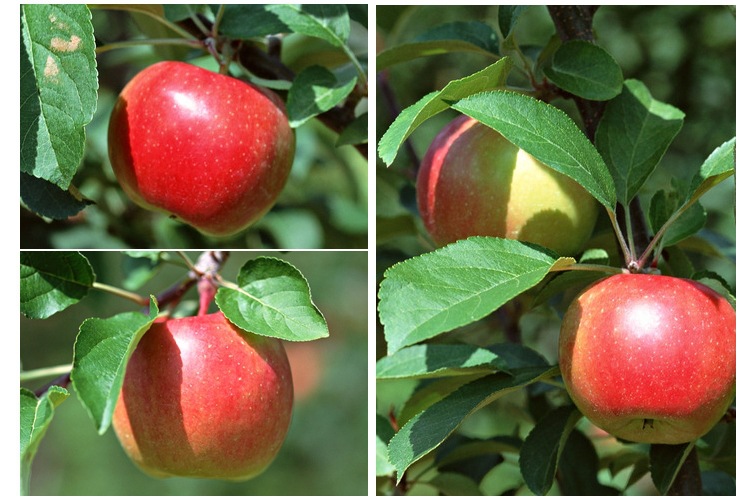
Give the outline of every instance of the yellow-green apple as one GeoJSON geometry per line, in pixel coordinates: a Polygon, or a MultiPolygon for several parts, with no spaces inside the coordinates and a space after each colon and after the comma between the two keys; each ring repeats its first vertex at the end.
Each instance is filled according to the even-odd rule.
{"type": "Polygon", "coordinates": [[[595,283],[577,297],[564,314],[559,343],[559,362],[564,382],[573,401],[591,422],[618,438],[636,442],[674,444],[690,442],[707,433],[724,414],[734,398],[736,367],[736,314],[729,302],[713,290],[695,281],[658,275],[636,274],[618,274],[595,283]]]}
{"type": "Polygon", "coordinates": [[[255,222],[272,207],[285,184],[293,162],[295,142],[282,102],[269,91],[237,79],[181,62],[165,61],[150,66],[138,73],[123,89],[115,105],[110,119],[108,137],[109,156],[115,175],[126,194],[140,206],[172,215],[209,235],[225,236],[237,233],[255,222]]]}
{"type": "Polygon", "coordinates": [[[467,116],[459,116],[443,128],[431,144],[420,166],[416,187],[418,208],[427,230],[437,244],[442,245],[472,236],[489,236],[509,238],[540,244],[562,255],[573,255],[578,253],[592,233],[597,215],[597,205],[593,197],[572,179],[551,169],[511,143],[499,133],[467,116]]]}
{"type": "Polygon", "coordinates": [[[243,331],[228,321],[221,312],[155,322],[142,338],[128,363],[122,388],[113,416],[113,426],[119,440],[129,457],[148,474],[158,477],[177,476],[245,480],[260,474],[276,456],[282,445],[290,423],[293,400],[293,388],[290,367],[281,341],[243,331]]]}

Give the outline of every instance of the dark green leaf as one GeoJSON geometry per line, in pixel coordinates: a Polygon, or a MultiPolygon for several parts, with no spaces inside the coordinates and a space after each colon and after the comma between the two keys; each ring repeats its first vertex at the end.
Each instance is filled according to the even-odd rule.
{"type": "Polygon", "coordinates": [[[246,39],[265,36],[282,33],[287,33],[292,31],[279,17],[278,15],[268,9],[267,5],[259,4],[226,4],[224,14],[220,26],[220,30],[223,34],[233,38],[246,39]]]}
{"type": "Polygon", "coordinates": [[[343,130],[336,141],[335,146],[354,145],[362,144],[368,142],[368,114],[364,113],[356,118],[343,130]]]}
{"type": "Polygon", "coordinates": [[[368,25],[368,4],[365,3],[361,4],[346,4],[349,16],[353,21],[357,22],[367,29],[368,25]]]}
{"type": "Polygon", "coordinates": [[[95,280],[95,275],[93,269],[86,258],[78,252],[39,252],[21,251],[20,256],[20,297],[21,313],[27,317],[35,319],[41,319],[46,318],[76,303],[86,295],[95,280]]]}
{"type": "Polygon", "coordinates": [[[80,327],[74,346],[73,369],[71,373],[71,381],[78,396],[95,424],[99,434],[104,434],[110,425],[112,416],[122,385],[127,364],[140,339],[152,324],[158,313],[155,301],[152,296],[149,315],[136,312],[121,313],[107,319],[91,318],[85,320],[80,327]]]}
{"type": "Polygon", "coordinates": [[[500,5],[498,8],[498,23],[500,31],[503,36],[508,37],[516,24],[520,16],[529,6],[520,6],[500,5]]]}
{"type": "Polygon", "coordinates": [[[589,42],[581,40],[572,40],[562,44],[553,56],[552,64],[544,70],[545,74],[551,81],[564,90],[588,100],[603,101],[612,99],[622,91],[623,79],[622,71],[612,56],[601,47],[589,42]]]}
{"type": "Polygon", "coordinates": [[[262,257],[246,262],[238,273],[237,286],[225,286],[219,288],[216,297],[216,302],[220,309],[230,321],[242,329],[259,335],[272,337],[293,341],[308,341],[328,336],[328,328],[324,317],[313,303],[308,283],[299,270],[289,263],[279,259],[267,257],[262,257]]]}
{"type": "Polygon", "coordinates": [[[28,209],[41,216],[56,220],[66,219],[77,214],[93,202],[82,198],[80,194],[74,193],[72,185],[67,191],[52,183],[21,171],[20,176],[20,198],[28,209]]]}
{"type": "Polygon", "coordinates": [[[401,145],[420,124],[429,118],[449,108],[448,102],[455,101],[475,93],[503,85],[513,65],[509,58],[504,58],[480,71],[467,77],[449,82],[442,90],[429,93],[417,102],[403,110],[381,138],[378,144],[378,154],[387,166],[392,164],[401,145]]]}
{"type": "Polygon", "coordinates": [[[530,489],[537,495],[544,495],[550,490],[562,451],[568,436],[571,432],[582,415],[574,406],[564,406],[549,413],[534,427],[525,440],[521,448],[519,461],[522,475],[530,489]]]}
{"type": "Polygon", "coordinates": [[[616,199],[614,183],[608,169],[594,146],[566,113],[557,108],[525,95],[506,91],[492,91],[472,95],[452,104],[453,108],[476,119],[499,132],[514,144],[553,169],[572,178],[587,190],[608,209],[614,211],[616,199]]]}
{"type": "Polygon", "coordinates": [[[45,394],[38,398],[31,390],[20,388],[20,448],[21,482],[21,495],[28,495],[28,488],[31,465],[39,445],[51,422],[56,407],[69,396],[69,392],[65,389],[58,386],[52,386],[45,394]]]}
{"type": "Polygon", "coordinates": [[[736,496],[736,479],[727,473],[722,471],[701,471],[701,482],[703,489],[702,495],[711,496],[736,496]]]}
{"type": "Polygon", "coordinates": [[[596,133],[596,144],[612,174],[615,181],[618,201],[625,205],[629,203],[658,164],[664,153],[682,127],[685,114],[673,106],[654,100],[642,81],[626,80],[622,93],[608,104],[596,133]]]}
{"type": "Polygon", "coordinates": [[[651,477],[658,490],[662,494],[666,494],[676,477],[679,471],[693,447],[695,443],[686,443],[677,445],[652,444],[650,451],[651,477]]]}
{"type": "Polygon", "coordinates": [[[495,59],[499,57],[496,53],[491,53],[472,43],[462,40],[434,40],[432,41],[408,43],[385,49],[378,54],[376,60],[376,67],[378,71],[382,70],[395,65],[401,63],[424,57],[432,56],[457,52],[469,52],[478,53],[495,59]]]}
{"type": "Polygon", "coordinates": [[[431,29],[415,37],[414,42],[424,42],[444,40],[460,40],[474,45],[485,51],[495,55],[499,54],[499,43],[497,35],[490,26],[484,23],[475,21],[460,21],[441,25],[431,29]]]}
{"type": "Polygon", "coordinates": [[[296,128],[317,115],[329,110],[346,98],[355,86],[357,81],[356,76],[344,82],[339,82],[334,74],[322,66],[315,65],[306,68],[297,75],[290,89],[287,103],[287,107],[291,127],[296,128]]]}
{"type": "Polygon", "coordinates": [[[573,429],[567,439],[561,455],[558,467],[560,473],[559,480],[562,493],[571,494],[578,496],[604,496],[619,495],[619,491],[612,487],[601,484],[598,479],[599,465],[599,458],[593,445],[589,439],[577,429],[573,429]]]}
{"type": "Polygon", "coordinates": [[[489,314],[507,301],[540,282],[558,261],[548,250],[544,252],[518,241],[486,237],[473,237],[397,264],[386,271],[379,292],[379,311],[390,355],[402,348],[431,338],[441,333],[473,322],[489,314]]]}
{"type": "Polygon", "coordinates": [[[24,4],[21,9],[20,154],[21,171],[51,182],[63,189],[67,189],[83,157],[85,138],[84,126],[92,120],[97,103],[97,79],[94,38],[90,12],[85,5],[68,5],[24,4]]]}
{"type": "Polygon", "coordinates": [[[445,398],[416,415],[397,432],[389,444],[389,460],[397,468],[397,479],[400,480],[408,467],[441,444],[460,424],[463,420],[479,408],[500,397],[548,376],[557,369],[540,368],[542,369],[530,369],[513,376],[502,374],[489,375],[466,384],[445,398]]]}
{"type": "MultiPolygon", "coordinates": [[[[696,233],[703,228],[707,220],[707,213],[700,203],[695,202],[670,225],[664,235],[663,240],[663,246],[671,246],[696,233]]],[[[677,209],[680,201],[680,196],[673,192],[668,194],[663,190],[659,190],[652,198],[649,207],[649,221],[653,231],[658,231],[667,221],[677,209]]]]}

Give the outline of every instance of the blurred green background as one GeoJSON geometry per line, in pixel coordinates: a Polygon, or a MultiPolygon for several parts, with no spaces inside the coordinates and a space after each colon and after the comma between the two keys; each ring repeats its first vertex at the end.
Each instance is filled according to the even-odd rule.
{"type": "MultiPolygon", "coordinates": [[[[125,455],[111,428],[102,436],[98,436],[93,423],[69,386],[72,395],[56,409],[54,418],[32,465],[30,495],[367,495],[367,254],[363,252],[232,252],[221,275],[232,282],[246,260],[261,256],[275,256],[291,263],[298,268],[309,282],[313,301],[327,319],[330,338],[307,342],[286,344],[295,386],[295,402],[291,428],[279,455],[267,470],[257,478],[242,483],[176,478],[158,480],[143,474],[125,455]]],[[[20,356],[23,369],[28,370],[69,363],[72,359],[74,341],[80,322],[89,317],[106,318],[120,312],[134,310],[132,302],[98,291],[91,291],[80,303],[45,320],[29,320],[22,317],[20,323],[20,356]]],[[[85,252],[97,274],[97,281],[122,287],[126,268],[131,261],[118,252],[85,252]]],[[[166,265],[145,285],[134,290],[143,295],[161,292],[184,276],[184,268],[166,265]]],[[[184,307],[197,307],[197,295],[193,289],[183,300],[184,307]]],[[[22,382],[22,386],[36,390],[52,379],[22,382]]],[[[194,260],[199,253],[189,252],[194,260]]]]}
{"type": "MultiPolygon", "coordinates": [[[[96,56],[99,84],[97,111],[86,129],[85,157],[73,181],[83,196],[97,202],[68,220],[46,222],[21,206],[21,247],[27,249],[50,248],[81,249],[166,248],[202,249],[210,247],[250,249],[312,249],[317,248],[362,249],[367,247],[367,160],[352,146],[335,146],[338,136],[314,118],[296,129],[296,153],[291,175],[276,204],[269,213],[247,231],[228,238],[207,237],[191,227],[173,220],[162,214],[143,210],[130,201],[117,184],[107,154],[107,130],[110,113],[119,92],[134,75],[145,67],[162,60],[182,60],[216,71],[219,65],[202,51],[189,50],[179,46],[152,46],[144,45],[107,51],[96,56]]],[[[174,38],[175,34],[144,14],[107,9],[104,5],[91,9],[97,46],[144,38],[174,38]]],[[[283,38],[281,61],[295,73],[314,63],[335,70],[347,67],[341,50],[320,39],[293,34],[283,38]]],[[[349,45],[354,54],[367,58],[367,29],[352,20],[349,45]]],[[[365,99],[356,110],[358,114],[367,110],[365,99]]]]}

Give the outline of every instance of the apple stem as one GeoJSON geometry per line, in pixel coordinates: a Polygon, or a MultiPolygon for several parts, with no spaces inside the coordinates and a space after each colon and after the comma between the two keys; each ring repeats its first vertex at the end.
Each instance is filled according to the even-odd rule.
{"type": "Polygon", "coordinates": [[[627,243],[617,220],[615,213],[608,208],[607,209],[607,213],[609,217],[613,227],[616,236],[624,256],[625,262],[629,265],[631,264],[634,258],[627,243]]]}
{"type": "Polygon", "coordinates": [[[65,364],[56,366],[25,371],[20,372],[20,381],[26,381],[55,376],[59,376],[69,374],[72,368],[72,364],[65,364]]]}
{"type": "Polygon", "coordinates": [[[101,54],[115,49],[126,48],[148,45],[152,46],[163,45],[174,45],[187,46],[193,48],[199,48],[204,47],[200,41],[177,38],[165,38],[163,39],[144,39],[114,42],[106,44],[96,48],[96,54],[101,54]]]}

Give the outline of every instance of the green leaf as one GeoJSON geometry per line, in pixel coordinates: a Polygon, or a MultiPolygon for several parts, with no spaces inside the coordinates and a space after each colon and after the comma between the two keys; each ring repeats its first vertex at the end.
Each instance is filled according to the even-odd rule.
{"type": "Polygon", "coordinates": [[[563,493],[575,494],[579,496],[601,496],[620,495],[619,491],[612,487],[604,485],[598,479],[600,464],[596,449],[589,438],[577,429],[573,429],[565,442],[558,466],[560,488],[563,493]]]}
{"type": "Polygon", "coordinates": [[[152,296],[149,315],[137,312],[122,313],[106,319],[94,318],[86,319],[81,325],[74,346],[74,357],[71,381],[75,390],[88,413],[94,422],[100,436],[108,429],[122,385],[127,364],[140,339],[150,327],[159,312],[157,306],[152,296]]]}
{"type": "Polygon", "coordinates": [[[540,420],[526,438],[521,448],[519,461],[522,474],[526,483],[533,492],[538,495],[545,495],[552,486],[559,459],[568,436],[571,432],[582,415],[575,406],[565,406],[554,410],[540,420]]]}
{"type": "Polygon", "coordinates": [[[397,480],[400,481],[408,467],[440,445],[460,424],[466,418],[479,408],[500,397],[544,378],[556,371],[556,368],[535,368],[514,375],[500,374],[489,375],[470,382],[415,416],[404,425],[394,436],[389,444],[389,460],[397,468],[397,480]]]}
{"type": "Polygon", "coordinates": [[[498,23],[500,31],[505,37],[508,37],[516,24],[520,16],[529,6],[522,6],[500,5],[498,8],[498,23]]]}
{"type": "Polygon", "coordinates": [[[258,4],[226,4],[224,14],[220,26],[220,32],[230,38],[247,39],[266,36],[281,33],[287,33],[293,30],[283,22],[277,14],[270,10],[268,5],[258,4]]]}
{"type": "Polygon", "coordinates": [[[484,348],[470,345],[424,344],[404,348],[393,354],[382,358],[376,363],[376,378],[381,379],[404,378],[431,378],[472,374],[487,371],[512,373],[521,368],[544,366],[546,362],[540,355],[527,347],[515,344],[503,344],[494,347],[484,348]]]}
{"type": "Polygon", "coordinates": [[[662,495],[666,494],[673,482],[691,450],[694,446],[694,442],[676,445],[652,444],[650,450],[651,477],[658,490],[662,495]]]}
{"type": "Polygon", "coordinates": [[[161,269],[162,261],[162,256],[167,254],[160,251],[123,251],[124,257],[122,268],[125,276],[123,280],[123,286],[129,290],[135,290],[140,288],[148,282],[161,269]]]}
{"type": "Polygon", "coordinates": [[[66,219],[77,214],[93,202],[82,197],[71,184],[67,191],[50,182],[25,173],[20,172],[20,199],[28,209],[41,216],[56,220],[66,219]]]}
{"type": "MultiPolygon", "coordinates": [[[[695,234],[703,228],[707,220],[707,213],[701,204],[695,202],[671,224],[665,233],[663,239],[663,246],[671,246],[695,234]]],[[[667,193],[663,190],[659,190],[652,198],[649,207],[649,222],[654,233],[661,228],[678,208],[680,201],[680,196],[674,192],[667,193]]]]}
{"type": "Polygon", "coordinates": [[[354,145],[363,144],[368,142],[368,113],[363,113],[363,114],[355,118],[341,133],[337,139],[335,145],[337,147],[348,145],[354,145]]]}
{"type": "Polygon", "coordinates": [[[348,40],[350,32],[350,22],[346,6],[341,4],[327,4],[319,5],[305,4],[301,5],[289,4],[274,5],[265,5],[266,10],[276,15],[280,22],[288,26],[291,31],[313,37],[320,38],[337,47],[344,47],[348,40]]]}
{"type": "Polygon", "coordinates": [[[31,466],[39,445],[47,430],[53,417],[55,408],[69,396],[69,392],[64,388],[57,386],[52,386],[45,394],[38,398],[31,390],[20,388],[20,483],[21,495],[29,495],[29,481],[31,466]]]}
{"type": "Polygon", "coordinates": [[[625,81],[622,93],[608,104],[604,114],[596,132],[595,142],[615,181],[618,201],[625,205],[629,203],[656,167],[665,152],[683,125],[684,113],[672,106],[653,99],[647,88],[642,82],[633,79],[625,81]]]}
{"type": "Polygon", "coordinates": [[[390,476],[395,472],[395,468],[388,459],[388,452],[387,445],[395,433],[395,432],[388,419],[380,415],[376,415],[376,476],[390,476]]]}
{"type": "Polygon", "coordinates": [[[572,178],[587,190],[608,209],[614,212],[616,200],[614,182],[605,164],[594,146],[566,113],[557,108],[525,95],[506,91],[492,91],[472,95],[451,105],[455,109],[474,118],[499,132],[510,141],[551,168],[572,178]]]}
{"type": "Polygon", "coordinates": [[[331,109],[347,97],[354,88],[357,81],[356,76],[344,82],[339,82],[334,74],[322,66],[315,65],[306,68],[296,76],[289,92],[287,107],[291,127],[297,128],[311,118],[331,109]]]}
{"type": "Polygon", "coordinates": [[[460,21],[440,25],[425,32],[414,38],[413,42],[424,42],[446,40],[459,40],[472,44],[496,57],[499,52],[499,41],[497,35],[490,26],[484,23],[476,21],[460,21]]]}
{"type": "Polygon", "coordinates": [[[736,138],[733,138],[714,150],[704,162],[699,171],[692,180],[690,191],[687,198],[688,202],[697,200],[711,188],[735,173],[736,153],[736,138]]]}
{"type": "Polygon", "coordinates": [[[386,271],[379,292],[379,311],[390,355],[406,346],[426,340],[439,334],[483,318],[512,298],[540,282],[558,260],[548,251],[544,252],[518,241],[484,237],[473,237],[397,264],[386,271]]]}
{"type": "Polygon", "coordinates": [[[545,75],[554,83],[562,89],[585,99],[599,101],[609,100],[621,93],[623,84],[623,77],[621,68],[608,52],[599,46],[583,40],[571,40],[562,44],[554,54],[552,64],[544,70],[545,75]]]}
{"type": "Polygon", "coordinates": [[[22,251],[20,255],[20,299],[21,313],[31,319],[42,319],[47,318],[78,302],[87,294],[95,279],[94,271],[87,259],[81,254],[77,252],[59,251],[38,252],[22,251]]]}
{"type": "Polygon", "coordinates": [[[386,49],[377,55],[377,70],[381,70],[394,65],[419,58],[455,52],[473,52],[497,59],[500,51],[498,37],[491,27],[484,23],[475,21],[464,21],[443,24],[427,31],[416,37],[410,42],[386,49]]]}
{"type": "Polygon", "coordinates": [[[94,37],[90,11],[85,5],[67,5],[25,4],[21,8],[20,153],[21,171],[55,184],[63,190],[67,189],[83,157],[85,138],[84,126],[92,120],[97,103],[97,78],[94,37]]]}
{"type": "Polygon", "coordinates": [[[503,85],[513,65],[509,58],[503,58],[480,71],[467,77],[449,82],[442,90],[429,93],[417,102],[403,110],[380,139],[378,146],[378,154],[387,166],[393,162],[401,145],[420,124],[429,118],[449,108],[448,102],[455,101],[475,93],[503,85]]]}
{"type": "Polygon", "coordinates": [[[242,329],[259,335],[273,337],[291,341],[307,341],[327,337],[328,329],[325,319],[312,301],[308,283],[299,270],[287,262],[276,258],[262,257],[246,262],[240,271],[237,280],[238,286],[220,287],[216,297],[216,302],[220,309],[230,321],[242,329]]]}

